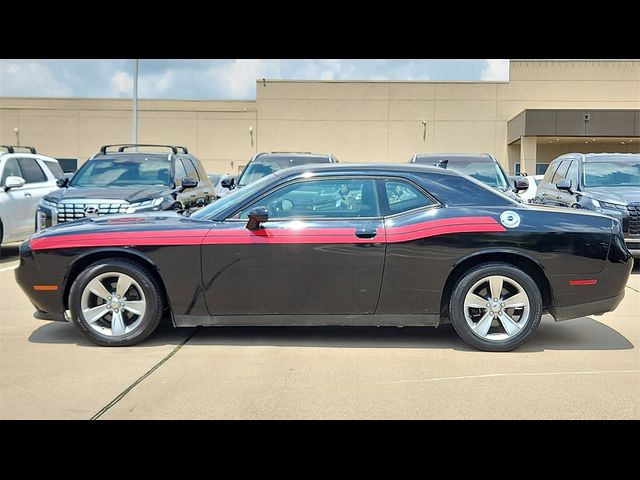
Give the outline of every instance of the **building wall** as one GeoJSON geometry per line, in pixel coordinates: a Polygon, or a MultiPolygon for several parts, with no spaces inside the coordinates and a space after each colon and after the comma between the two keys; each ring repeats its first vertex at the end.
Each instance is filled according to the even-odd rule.
{"type": "MultiPolygon", "coordinates": [[[[513,60],[510,65],[510,82],[433,82],[295,81],[261,80],[256,83],[256,101],[140,100],[139,105],[139,141],[184,144],[200,158],[211,172],[234,172],[258,151],[297,150],[333,153],[342,161],[405,161],[415,152],[451,151],[492,153],[507,167],[506,122],[526,108],[640,108],[640,61],[532,61],[513,60]]],[[[0,97],[0,143],[15,143],[14,127],[19,127],[21,144],[33,144],[43,153],[60,157],[78,157],[82,162],[105,143],[126,143],[131,139],[131,101],[124,99],[69,99],[0,97]]]]}
{"type": "MultiPolygon", "coordinates": [[[[0,97],[0,144],[16,144],[14,128],[18,126],[21,145],[35,145],[39,152],[55,157],[77,158],[82,162],[98,151],[101,145],[112,143],[127,143],[131,141],[131,100],[121,99],[73,99],[0,97]]],[[[211,172],[236,172],[238,164],[242,164],[255,153],[256,146],[248,127],[255,129],[256,123],[255,101],[139,100],[138,137],[140,143],[156,143],[184,145],[200,159],[211,172]]]]}

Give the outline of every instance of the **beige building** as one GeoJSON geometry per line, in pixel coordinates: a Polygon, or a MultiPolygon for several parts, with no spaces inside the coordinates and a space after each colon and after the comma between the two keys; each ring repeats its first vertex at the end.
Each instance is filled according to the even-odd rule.
{"type": "MultiPolygon", "coordinates": [[[[333,153],[342,162],[384,161],[405,162],[415,152],[486,152],[494,154],[511,173],[518,169],[530,174],[560,154],[570,151],[640,152],[640,61],[587,61],[511,60],[509,82],[358,81],[291,81],[260,79],[256,82],[256,99],[243,101],[199,100],[139,100],[139,143],[167,143],[185,145],[203,161],[210,172],[236,173],[256,152],[293,150],[333,153]]],[[[131,138],[131,101],[126,99],[48,98],[0,97],[0,144],[15,144],[17,127],[22,145],[35,145],[40,152],[59,158],[77,158],[81,164],[104,144],[129,142],[131,138]]]]}

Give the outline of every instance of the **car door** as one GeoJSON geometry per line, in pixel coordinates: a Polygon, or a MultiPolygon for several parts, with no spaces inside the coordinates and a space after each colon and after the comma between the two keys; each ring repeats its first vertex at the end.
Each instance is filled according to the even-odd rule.
{"type": "Polygon", "coordinates": [[[564,175],[564,179],[571,181],[571,191],[574,193],[564,190],[557,190],[556,197],[558,204],[566,207],[570,207],[576,203],[575,198],[575,192],[577,188],[578,184],[578,162],[574,159],[569,161],[567,170],[564,175]]]}
{"type": "Polygon", "coordinates": [[[274,315],[315,314],[371,314],[375,311],[381,283],[385,251],[385,234],[374,179],[362,177],[302,179],[277,187],[244,207],[225,221],[218,223],[205,238],[202,249],[203,282],[209,311],[213,315],[270,314],[274,315]],[[259,205],[268,208],[269,220],[256,230],[247,230],[247,214],[259,205]]]}
{"type": "Polygon", "coordinates": [[[571,160],[566,159],[559,162],[558,166],[550,178],[550,182],[546,183],[542,192],[542,200],[544,204],[557,206],[561,206],[560,200],[561,200],[560,192],[555,185],[560,180],[564,178],[569,167],[571,160]]]}
{"type": "Polygon", "coordinates": [[[38,185],[42,186],[42,180],[46,180],[44,174],[34,159],[26,159],[14,157],[6,160],[2,176],[2,185],[4,185],[7,177],[12,176],[17,176],[25,179],[25,184],[21,187],[14,187],[4,192],[6,202],[9,208],[8,218],[3,220],[5,223],[5,239],[13,238],[17,239],[24,238],[34,232],[35,228],[35,210],[38,200],[37,194],[38,190],[38,185]],[[29,160],[33,162],[38,170],[34,171],[30,162],[22,162],[25,160],[29,160]],[[26,166],[28,170],[24,170],[22,166],[26,166]]]}

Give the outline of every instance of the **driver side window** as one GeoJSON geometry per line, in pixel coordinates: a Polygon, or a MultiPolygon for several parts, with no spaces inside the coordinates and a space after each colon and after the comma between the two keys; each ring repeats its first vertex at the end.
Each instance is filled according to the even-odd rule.
{"type": "Polygon", "coordinates": [[[297,182],[275,190],[244,209],[239,213],[238,218],[246,219],[250,211],[259,206],[267,207],[270,220],[302,218],[336,218],[379,217],[379,208],[375,185],[375,181],[371,179],[342,178],[340,179],[310,180],[297,182]]]}

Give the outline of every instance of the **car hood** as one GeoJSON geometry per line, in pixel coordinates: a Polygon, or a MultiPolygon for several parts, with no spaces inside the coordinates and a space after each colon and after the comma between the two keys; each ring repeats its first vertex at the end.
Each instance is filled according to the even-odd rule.
{"type": "Polygon", "coordinates": [[[46,200],[57,202],[69,199],[88,200],[99,199],[122,200],[129,202],[137,202],[157,198],[172,193],[175,189],[165,186],[139,186],[123,187],[69,187],[56,190],[45,197],[46,200]]]}
{"type": "Polygon", "coordinates": [[[32,239],[71,234],[75,234],[117,232],[148,232],[149,236],[153,236],[154,231],[169,231],[176,232],[187,229],[207,230],[213,227],[213,222],[206,220],[196,220],[182,215],[174,211],[164,211],[149,213],[109,215],[79,219],[71,222],[65,222],[45,229],[33,235],[32,239]]]}
{"type": "Polygon", "coordinates": [[[594,199],[600,201],[615,203],[626,204],[637,202],[640,202],[640,188],[636,187],[591,187],[582,191],[581,193],[586,196],[594,199]]]}

